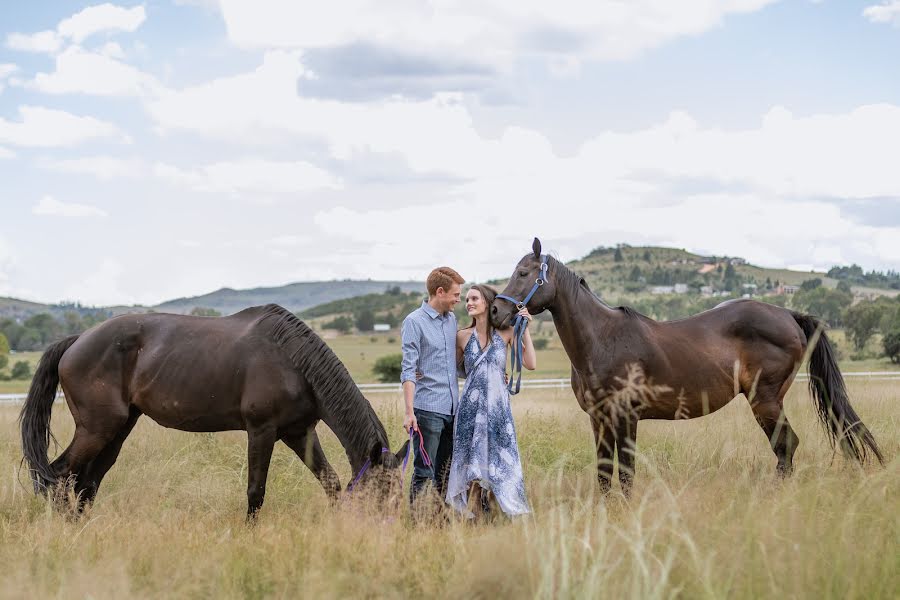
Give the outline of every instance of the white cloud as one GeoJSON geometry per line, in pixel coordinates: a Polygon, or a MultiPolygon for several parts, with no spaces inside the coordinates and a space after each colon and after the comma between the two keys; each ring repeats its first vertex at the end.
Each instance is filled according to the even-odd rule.
{"type": "Polygon", "coordinates": [[[58,23],[56,30],[46,30],[31,34],[11,33],[7,36],[6,46],[14,50],[54,54],[68,41],[78,44],[90,36],[102,32],[133,32],[147,19],[144,7],[140,5],[129,9],[106,3],[88,7],[58,23]]]}
{"type": "Polygon", "coordinates": [[[900,28],[900,0],[886,0],[879,5],[872,5],[865,8],[862,13],[865,18],[874,23],[888,23],[900,28]]]}
{"type": "Polygon", "coordinates": [[[441,94],[424,101],[395,99],[365,104],[303,98],[294,87],[307,74],[297,53],[277,51],[267,53],[262,65],[253,72],[219,79],[180,91],[167,90],[147,108],[163,130],[188,130],[215,138],[264,143],[275,135],[296,141],[298,137],[324,142],[333,158],[347,162],[372,153],[397,156],[415,173],[438,173],[481,183],[508,179],[530,180],[538,173],[544,182],[537,185],[548,194],[572,181],[581,189],[619,189],[641,185],[645,190],[659,187],[653,178],[693,178],[713,181],[720,185],[751,185],[785,196],[814,195],[856,197],[900,194],[900,173],[891,166],[891,157],[900,155],[900,107],[888,104],[863,106],[845,114],[796,117],[780,106],[769,111],[755,130],[724,130],[704,128],[686,113],[675,112],[661,125],[627,133],[599,133],[570,158],[559,157],[543,134],[521,127],[509,127],[493,139],[481,136],[459,94],[441,94]]]}
{"type": "Polygon", "coordinates": [[[102,53],[89,52],[78,46],[71,46],[55,57],[55,71],[51,73],[38,73],[26,86],[45,93],[59,94],[74,93],[115,96],[140,96],[150,93],[159,88],[159,84],[155,78],[133,67],[102,53]]]}
{"type": "Polygon", "coordinates": [[[146,20],[145,8],[141,5],[130,8],[125,8],[107,3],[99,5],[91,6],[84,9],[59,23],[56,29],[60,35],[70,39],[75,43],[79,43],[88,37],[100,32],[133,32],[146,20]]]}
{"type": "Polygon", "coordinates": [[[46,195],[32,208],[32,212],[37,215],[44,216],[73,217],[104,217],[108,216],[106,212],[98,208],[93,206],[75,203],[66,203],[59,201],[48,195],[46,195]]]}
{"type": "Polygon", "coordinates": [[[599,0],[588,4],[579,0],[563,0],[551,3],[540,0],[484,0],[476,3],[460,0],[431,3],[386,3],[375,0],[360,0],[312,5],[286,0],[221,0],[220,5],[230,39],[240,46],[270,48],[312,48],[331,47],[360,42],[446,56],[462,57],[494,65],[507,65],[525,55],[567,56],[579,59],[621,59],[630,57],[680,36],[698,34],[717,26],[728,15],[757,11],[776,0],[695,0],[679,2],[599,0]]]}
{"type": "Polygon", "coordinates": [[[278,162],[255,159],[241,160],[215,163],[204,166],[198,169],[187,170],[161,163],[156,164],[153,171],[156,176],[176,184],[185,186],[196,191],[209,192],[222,192],[234,194],[248,193],[281,194],[299,193],[323,189],[339,189],[343,186],[338,179],[324,170],[305,162],[278,162]]]}
{"type": "Polygon", "coordinates": [[[110,58],[117,59],[125,59],[125,52],[119,44],[115,42],[107,42],[97,50],[99,53],[110,58]]]}
{"type": "Polygon", "coordinates": [[[139,159],[130,158],[126,159],[107,156],[87,156],[82,158],[55,160],[43,160],[38,163],[42,168],[67,173],[91,175],[101,180],[108,180],[119,178],[139,177],[148,173],[148,169],[144,162],[139,159]]]}
{"type": "Polygon", "coordinates": [[[16,157],[15,153],[9,150],[2,147],[0,147],[0,159],[10,159],[16,157]]]}
{"type": "Polygon", "coordinates": [[[65,298],[75,298],[87,305],[95,305],[100,306],[113,304],[126,305],[131,305],[136,303],[135,297],[121,289],[119,280],[126,271],[122,264],[116,259],[109,257],[103,257],[97,270],[79,277],[76,282],[65,288],[62,295],[65,298]]]}
{"type": "Polygon", "coordinates": [[[107,122],[91,117],[74,115],[65,111],[34,106],[20,106],[19,111],[21,118],[17,123],[0,118],[0,143],[28,147],[44,147],[71,146],[88,140],[100,138],[118,138],[124,141],[128,140],[118,128],[107,122]]]}
{"type": "Polygon", "coordinates": [[[6,44],[10,49],[28,52],[49,53],[53,53],[59,50],[63,42],[56,32],[47,30],[32,34],[12,33],[8,34],[6,44]]]}

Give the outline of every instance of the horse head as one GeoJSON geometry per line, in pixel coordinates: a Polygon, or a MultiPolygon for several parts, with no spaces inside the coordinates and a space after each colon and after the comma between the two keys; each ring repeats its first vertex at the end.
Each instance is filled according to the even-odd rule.
{"type": "Polygon", "coordinates": [[[518,262],[506,287],[493,302],[490,311],[492,325],[500,330],[510,326],[520,306],[525,305],[532,315],[541,314],[552,302],[556,293],[554,281],[548,277],[548,257],[541,255],[541,241],[535,237],[531,253],[527,254],[518,262]]]}
{"type": "Polygon", "coordinates": [[[355,479],[348,485],[346,493],[361,494],[371,499],[378,505],[383,505],[393,497],[399,498],[398,489],[402,487],[401,477],[402,473],[400,469],[406,460],[412,461],[409,450],[409,443],[408,439],[397,453],[392,453],[389,448],[380,445],[373,446],[366,462],[357,474],[355,479]]]}

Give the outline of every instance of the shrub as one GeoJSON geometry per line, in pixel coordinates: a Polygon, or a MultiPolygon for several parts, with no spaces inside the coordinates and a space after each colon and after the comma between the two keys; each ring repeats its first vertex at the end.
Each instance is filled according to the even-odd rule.
{"type": "Polygon", "coordinates": [[[376,375],[379,381],[383,383],[399,383],[401,374],[402,354],[397,353],[383,356],[376,360],[372,368],[372,372],[376,375]]]}
{"type": "Polygon", "coordinates": [[[537,338],[533,339],[534,350],[543,350],[548,347],[549,341],[547,338],[537,338]]]}
{"type": "Polygon", "coordinates": [[[30,367],[28,363],[24,361],[17,361],[13,366],[10,377],[15,380],[25,380],[31,378],[31,371],[30,367]]]}
{"type": "Polygon", "coordinates": [[[900,329],[889,332],[884,336],[882,341],[884,349],[885,355],[890,358],[893,363],[900,363],[900,329]]]}

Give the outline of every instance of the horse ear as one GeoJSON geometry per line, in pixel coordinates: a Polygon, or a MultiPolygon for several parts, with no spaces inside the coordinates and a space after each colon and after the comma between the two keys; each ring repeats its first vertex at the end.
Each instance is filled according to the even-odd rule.
{"type": "Polygon", "coordinates": [[[383,456],[382,447],[378,442],[371,448],[369,458],[372,465],[382,464],[383,460],[383,456]]]}
{"type": "Polygon", "coordinates": [[[536,236],[534,239],[532,248],[535,258],[540,259],[541,255],[541,242],[536,236]]]}
{"type": "Polygon", "coordinates": [[[396,460],[398,464],[402,464],[402,462],[406,456],[408,451],[408,447],[410,442],[411,441],[407,440],[406,441],[401,448],[395,455],[396,460]]]}

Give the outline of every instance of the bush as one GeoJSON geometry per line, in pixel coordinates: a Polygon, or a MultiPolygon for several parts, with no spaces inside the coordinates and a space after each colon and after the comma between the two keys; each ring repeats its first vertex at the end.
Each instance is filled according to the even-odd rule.
{"type": "Polygon", "coordinates": [[[535,350],[543,350],[548,347],[549,341],[547,338],[537,338],[532,340],[535,350]]]}
{"type": "Polygon", "coordinates": [[[884,349],[885,355],[890,358],[893,363],[900,363],[900,329],[894,330],[888,333],[884,336],[882,341],[884,349]]]}
{"type": "Polygon", "coordinates": [[[30,367],[28,363],[24,361],[17,361],[13,366],[10,377],[14,380],[26,380],[31,378],[31,371],[30,367]]]}
{"type": "Polygon", "coordinates": [[[402,355],[398,353],[384,356],[376,360],[373,366],[372,371],[377,377],[380,382],[385,383],[400,383],[402,355]]]}
{"type": "Polygon", "coordinates": [[[353,322],[348,316],[339,316],[331,321],[327,322],[321,326],[325,329],[331,329],[336,330],[341,333],[349,333],[353,326],[353,322]]]}

